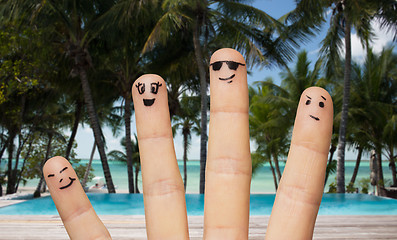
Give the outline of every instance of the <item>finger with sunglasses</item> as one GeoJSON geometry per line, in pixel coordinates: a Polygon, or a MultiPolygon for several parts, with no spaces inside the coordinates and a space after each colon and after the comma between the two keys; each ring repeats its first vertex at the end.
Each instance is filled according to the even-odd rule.
{"type": "Polygon", "coordinates": [[[251,179],[251,164],[249,140],[249,124],[248,111],[249,105],[248,96],[247,73],[243,56],[237,50],[227,48],[216,51],[212,56],[210,62],[210,115],[208,149],[206,169],[205,201],[204,212],[204,239],[248,239],[248,234],[250,185],[251,179]]]}
{"type": "MultiPolygon", "coordinates": [[[[240,71],[238,71],[239,66],[241,66],[240,70],[241,69],[245,69],[245,76],[246,74],[245,62],[243,58],[239,58],[239,60],[235,59],[236,60],[214,60],[214,61],[210,63],[210,70],[212,66],[212,71],[213,75],[216,75],[215,79],[216,78],[222,81],[226,81],[228,83],[232,83],[234,79],[235,77],[236,79],[236,73],[243,73],[240,71]]],[[[242,76],[237,76],[237,80],[238,79],[242,76]]]]}

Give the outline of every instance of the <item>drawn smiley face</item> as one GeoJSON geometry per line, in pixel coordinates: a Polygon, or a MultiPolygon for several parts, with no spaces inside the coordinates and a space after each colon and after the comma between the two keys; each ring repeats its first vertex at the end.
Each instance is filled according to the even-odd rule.
{"type": "MultiPolygon", "coordinates": [[[[245,66],[245,64],[239,62],[233,61],[226,60],[222,61],[216,61],[210,64],[210,66],[212,66],[213,71],[220,71],[223,65],[223,63],[227,63],[226,64],[230,70],[235,71],[237,71],[238,67],[241,66],[245,66]]],[[[223,81],[227,81],[229,84],[233,82],[233,78],[237,75],[234,73],[232,73],[232,74],[225,77],[218,77],[219,80],[223,81]]],[[[229,72],[228,74],[230,74],[229,72]]]]}
{"type": "MultiPolygon", "coordinates": [[[[325,107],[325,103],[327,99],[324,96],[320,95],[321,98],[319,102],[318,101],[318,106],[319,108],[323,108],[325,107]]],[[[317,103],[313,103],[314,99],[312,99],[312,97],[307,94],[305,95],[307,99],[305,103],[306,106],[308,106],[312,104],[316,104],[317,103]]],[[[319,116],[313,115],[314,114],[309,114],[309,117],[315,120],[316,121],[320,121],[320,120],[319,116]]]]}
{"type": "MultiPolygon", "coordinates": [[[[59,181],[60,186],[59,189],[65,189],[69,187],[73,184],[76,179],[77,178],[73,178],[69,176],[65,179],[68,179],[64,182],[63,179],[64,181],[64,177],[62,177],[59,181]],[[69,180],[69,182],[67,184],[63,184],[68,181],[67,180],[69,180]]],[[[69,169],[67,168],[69,167],[64,167],[63,169],[59,171],[59,174],[61,174],[61,176],[65,175],[65,170],[69,169]]],[[[51,174],[53,173],[47,175],[48,178],[55,177],[55,174],[51,174]]]]}
{"type": "MultiPolygon", "coordinates": [[[[156,95],[158,92],[160,86],[161,88],[162,84],[159,82],[153,82],[151,83],[150,84],[150,93],[156,95]]],[[[140,95],[144,94],[146,90],[145,86],[146,84],[141,82],[137,82],[135,85],[140,95]]],[[[145,106],[151,106],[154,104],[155,100],[155,98],[143,98],[143,102],[145,106]]]]}

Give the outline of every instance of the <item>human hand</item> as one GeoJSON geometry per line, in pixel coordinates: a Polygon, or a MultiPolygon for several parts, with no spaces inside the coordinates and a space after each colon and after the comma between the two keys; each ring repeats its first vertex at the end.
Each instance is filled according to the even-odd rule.
{"type": "MultiPolygon", "coordinates": [[[[210,64],[211,101],[205,195],[204,218],[204,239],[248,239],[250,182],[251,178],[251,165],[249,143],[248,110],[248,92],[245,61],[241,54],[231,49],[221,49],[213,54],[210,64]]],[[[312,237],[315,222],[322,196],[325,171],[332,130],[333,107],[331,98],[327,92],[320,88],[309,88],[303,92],[299,104],[288,158],[275,200],[266,235],[266,239],[308,239],[312,237]]],[[[168,105],[166,85],[163,79],[156,75],[145,75],[136,80],[132,88],[141,161],[146,227],[148,239],[189,239],[184,188],[175,156],[168,105]]],[[[46,162],[43,172],[52,197],[67,231],[71,239],[110,239],[110,235],[94,211],[71,166],[67,160],[61,157],[54,157],[46,162]]]]}

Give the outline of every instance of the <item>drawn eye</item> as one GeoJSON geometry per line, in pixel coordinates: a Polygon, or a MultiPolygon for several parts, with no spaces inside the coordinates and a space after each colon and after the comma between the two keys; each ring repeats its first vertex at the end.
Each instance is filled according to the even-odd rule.
{"type": "Polygon", "coordinates": [[[156,94],[158,93],[158,90],[160,86],[161,86],[163,85],[158,82],[156,83],[151,83],[151,93],[156,94]]]}
{"type": "Polygon", "coordinates": [[[139,94],[143,94],[145,91],[145,84],[143,83],[136,83],[138,84],[134,86],[136,86],[139,93],[139,94]]]}
{"type": "Polygon", "coordinates": [[[311,104],[311,100],[307,100],[306,103],[306,105],[310,105],[311,104]]]}
{"type": "Polygon", "coordinates": [[[323,102],[319,102],[319,106],[322,108],[324,108],[324,103],[323,102]]]}

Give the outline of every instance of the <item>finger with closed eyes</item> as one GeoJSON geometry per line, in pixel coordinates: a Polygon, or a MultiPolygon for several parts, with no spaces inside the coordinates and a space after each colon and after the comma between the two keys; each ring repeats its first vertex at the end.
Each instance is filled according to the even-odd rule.
{"type": "Polygon", "coordinates": [[[95,212],[89,200],[82,187],[76,174],[68,160],[59,156],[48,159],[43,168],[43,173],[52,198],[69,236],[72,239],[111,239],[110,234],[95,212]]]}

